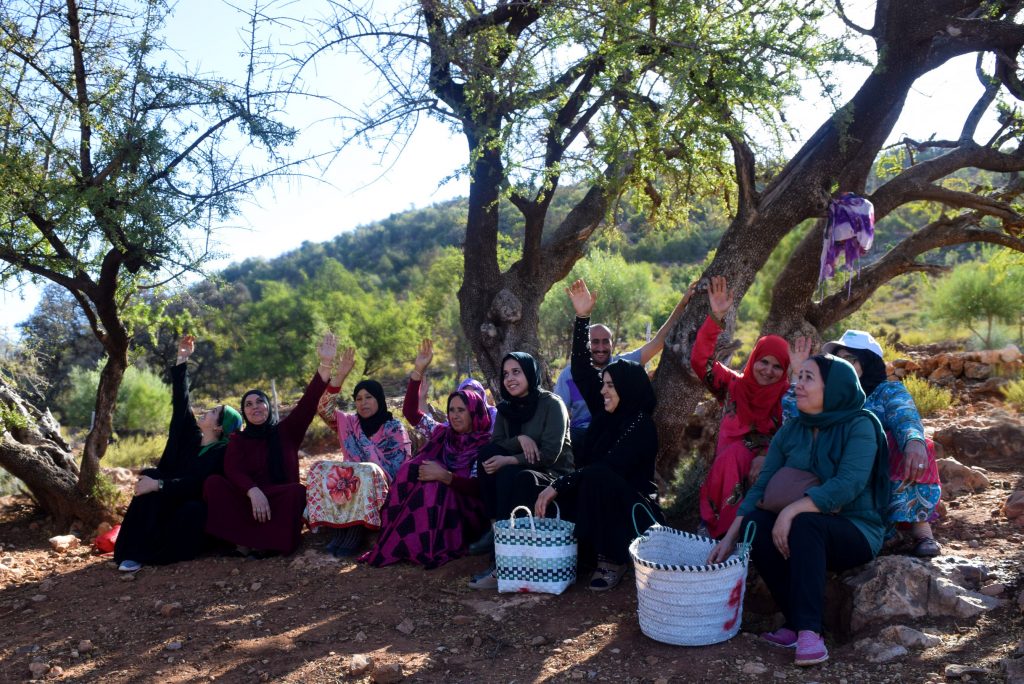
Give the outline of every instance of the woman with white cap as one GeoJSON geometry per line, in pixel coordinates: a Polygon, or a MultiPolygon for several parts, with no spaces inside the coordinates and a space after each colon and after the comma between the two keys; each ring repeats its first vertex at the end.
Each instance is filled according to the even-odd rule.
{"type": "MultiPolygon", "coordinates": [[[[912,396],[900,382],[888,381],[881,346],[868,332],[848,329],[839,340],[825,343],[821,352],[832,354],[851,363],[858,374],[860,383],[867,397],[865,407],[878,417],[888,437],[890,453],[890,478],[893,487],[887,522],[900,527],[909,527],[914,540],[912,553],[920,558],[938,556],[942,549],[934,538],[930,523],[938,517],[935,509],[942,495],[933,443],[925,437],[923,425],[912,396]]],[[[791,367],[797,369],[810,352],[810,344],[799,342],[791,356],[791,367]]],[[[786,419],[797,415],[795,397],[792,387],[782,400],[786,419]]]]}

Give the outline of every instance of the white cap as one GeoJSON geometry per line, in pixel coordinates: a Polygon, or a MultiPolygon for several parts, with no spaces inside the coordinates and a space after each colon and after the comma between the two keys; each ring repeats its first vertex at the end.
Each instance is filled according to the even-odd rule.
{"type": "Polygon", "coordinates": [[[838,341],[832,341],[825,343],[822,347],[822,352],[832,354],[837,348],[842,347],[852,349],[867,350],[872,352],[880,358],[883,358],[882,348],[871,334],[867,332],[858,330],[847,330],[838,341]]]}

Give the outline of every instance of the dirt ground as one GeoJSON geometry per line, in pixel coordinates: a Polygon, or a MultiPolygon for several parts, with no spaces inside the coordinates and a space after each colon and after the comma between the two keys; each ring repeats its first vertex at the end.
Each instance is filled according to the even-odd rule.
{"type": "Polygon", "coordinates": [[[944,668],[952,663],[985,668],[990,674],[967,675],[967,681],[1004,682],[998,662],[1013,653],[1024,634],[1024,618],[1017,603],[1024,552],[1024,531],[998,515],[1002,502],[1021,482],[1020,453],[988,467],[993,486],[988,491],[950,501],[947,518],[935,528],[944,551],[1004,568],[1005,604],[976,620],[906,623],[941,635],[943,643],[887,664],[869,664],[854,650],[852,641],[828,640],[833,659],[825,665],[804,669],[791,665],[792,653],[757,642],[755,632],[771,626],[772,615],[753,611],[764,601],[748,600],[741,634],[727,643],[700,648],[674,647],[650,640],[639,630],[632,574],[613,592],[593,593],[578,584],[560,596],[477,592],[466,587],[465,580],[483,564],[479,558],[464,558],[432,572],[408,565],[379,569],[334,559],[323,551],[328,536],[306,533],[301,549],[293,557],[256,560],[211,556],[167,567],[147,567],[133,577],[119,574],[111,561],[83,547],[61,555],[51,549],[47,538],[57,533],[25,497],[0,498],[0,682],[29,680],[33,661],[46,680],[124,682],[265,682],[387,681],[400,675],[381,665],[396,665],[410,682],[520,682],[551,681],[648,682],[834,682],[838,684],[945,681],[944,668]],[[349,667],[354,654],[368,655],[375,663],[367,673],[352,677],[349,667]]]}

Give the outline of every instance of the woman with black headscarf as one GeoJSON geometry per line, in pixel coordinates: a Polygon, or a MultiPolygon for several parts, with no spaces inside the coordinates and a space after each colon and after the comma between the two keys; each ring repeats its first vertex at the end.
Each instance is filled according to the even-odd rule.
{"type": "Polygon", "coordinates": [[[332,429],[336,429],[344,456],[344,461],[319,461],[312,465],[307,476],[307,495],[306,518],[311,528],[327,527],[339,530],[326,548],[338,557],[356,554],[362,544],[366,529],[377,530],[381,527],[381,510],[386,502],[389,488],[402,464],[411,457],[411,443],[404,426],[388,411],[383,387],[376,380],[363,380],[356,385],[353,394],[356,412],[348,414],[336,407],[336,397],[355,364],[355,350],[349,347],[342,355],[337,375],[333,377],[319,403],[319,415],[332,429]]]}
{"type": "MultiPolygon", "coordinates": [[[[573,470],[573,454],[570,442],[568,411],[559,396],[539,387],[540,366],[532,355],[524,352],[511,352],[502,359],[501,401],[498,405],[494,431],[490,443],[482,448],[477,462],[477,476],[485,509],[491,521],[508,517],[516,506],[533,504],[538,494],[556,478],[573,470]]],[[[469,586],[476,589],[489,589],[498,587],[493,561],[489,568],[473,578],[469,586]]],[[[472,554],[493,553],[493,529],[468,548],[472,554]]]]}
{"type": "Polygon", "coordinates": [[[203,493],[209,509],[206,528],[208,533],[238,546],[240,551],[261,555],[271,553],[291,554],[299,545],[306,489],[299,482],[298,449],[316,412],[317,401],[327,384],[336,352],[336,341],[333,334],[327,332],[318,346],[319,367],[298,403],[285,418],[278,421],[268,396],[262,390],[250,390],[242,396],[242,412],[245,422],[244,430],[231,437],[224,460],[224,476],[212,476],[206,480],[203,493]]]}
{"type": "Polygon", "coordinates": [[[568,518],[576,523],[575,533],[580,542],[587,544],[597,553],[597,566],[591,578],[590,589],[597,591],[609,590],[619,583],[628,566],[628,546],[634,537],[633,507],[640,502],[650,514],[638,512],[638,522],[650,524],[651,519],[665,521],[656,500],[655,465],[658,448],[657,431],[652,417],[657,398],[643,365],[623,359],[616,360],[600,371],[594,370],[588,345],[590,315],[596,299],[579,279],[567,290],[576,311],[571,362],[572,376],[593,417],[580,449],[575,450],[577,470],[560,477],[539,495],[535,505],[536,516],[547,515],[550,501],[558,497],[568,518]]]}

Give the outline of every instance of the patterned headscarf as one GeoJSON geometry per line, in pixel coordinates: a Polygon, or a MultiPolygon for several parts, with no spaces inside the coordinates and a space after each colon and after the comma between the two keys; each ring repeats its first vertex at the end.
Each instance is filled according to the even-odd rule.
{"type": "Polygon", "coordinates": [[[473,391],[460,390],[450,394],[448,398],[449,411],[452,399],[459,396],[465,404],[472,420],[470,431],[466,433],[458,433],[448,424],[439,425],[435,428],[426,444],[421,448],[417,458],[431,459],[441,462],[457,476],[467,477],[477,456],[477,451],[491,440],[491,419],[487,411],[485,402],[473,391]]]}

